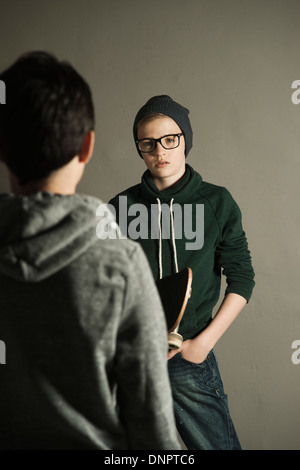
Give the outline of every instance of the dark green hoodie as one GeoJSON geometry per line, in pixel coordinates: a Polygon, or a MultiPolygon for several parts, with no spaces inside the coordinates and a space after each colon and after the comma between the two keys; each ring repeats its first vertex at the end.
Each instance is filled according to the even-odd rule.
{"type": "Polygon", "coordinates": [[[115,196],[109,203],[115,207],[117,220],[123,233],[125,223],[129,229],[126,235],[140,242],[148,258],[155,279],[169,275],[187,266],[191,267],[193,272],[192,295],[188,302],[187,309],[183,317],[179,330],[185,339],[192,338],[201,332],[211,320],[212,311],[219,298],[222,268],[227,282],[226,293],[237,293],[249,301],[254,285],[254,274],[246,237],[242,227],[240,210],[227,189],[203,181],[201,176],[190,166],[186,165],[185,175],[173,188],[159,192],[148,169],[144,174],[140,183],[115,196]],[[159,238],[159,205],[169,205],[169,212],[162,210],[161,226],[162,239],[159,238]],[[141,206],[136,203],[142,204],[147,209],[148,234],[145,233],[145,213],[141,214],[141,206]],[[167,217],[171,226],[173,218],[174,234],[168,234],[167,225],[162,229],[167,217]],[[140,238],[134,234],[140,230],[140,238]]]}

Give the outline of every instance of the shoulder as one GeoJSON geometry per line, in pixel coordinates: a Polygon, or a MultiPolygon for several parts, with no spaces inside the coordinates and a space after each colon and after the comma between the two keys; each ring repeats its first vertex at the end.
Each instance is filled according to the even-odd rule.
{"type": "Polygon", "coordinates": [[[113,204],[117,202],[120,196],[125,196],[131,199],[134,199],[138,197],[140,193],[141,189],[141,184],[139,183],[137,184],[132,186],[122,191],[115,196],[109,200],[109,204],[113,204]]]}
{"type": "Polygon", "coordinates": [[[205,198],[210,202],[213,207],[223,205],[228,205],[236,204],[229,190],[223,186],[221,186],[204,181],[203,180],[199,190],[200,195],[205,198]]]}
{"type": "Polygon", "coordinates": [[[109,200],[108,205],[114,207],[116,217],[118,221],[118,218],[119,214],[123,207],[124,210],[124,203],[126,207],[130,206],[141,200],[141,184],[139,183],[119,193],[111,199],[109,200]]]}
{"type": "Polygon", "coordinates": [[[232,224],[240,223],[242,216],[240,209],[237,203],[227,188],[203,181],[200,190],[202,197],[209,206],[219,226],[221,231],[224,226],[232,224]]]}
{"type": "Polygon", "coordinates": [[[210,196],[217,196],[230,192],[223,186],[217,185],[203,180],[200,187],[200,192],[205,195],[210,196]]]}
{"type": "Polygon", "coordinates": [[[232,199],[230,192],[223,186],[217,185],[210,182],[204,180],[200,174],[193,168],[188,164],[192,177],[187,186],[187,188],[196,194],[202,199],[206,200],[207,202],[212,204],[219,203],[232,199]]]}

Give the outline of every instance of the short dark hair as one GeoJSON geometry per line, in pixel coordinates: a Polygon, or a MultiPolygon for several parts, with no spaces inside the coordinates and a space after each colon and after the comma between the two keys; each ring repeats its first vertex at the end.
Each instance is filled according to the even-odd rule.
{"type": "Polygon", "coordinates": [[[0,74],[0,80],[4,81],[6,88],[6,104],[0,106],[0,155],[10,170],[18,179],[21,185],[34,180],[45,178],[53,171],[65,165],[81,151],[85,135],[94,128],[95,124],[94,110],[91,91],[89,85],[68,62],[60,61],[50,53],[37,51],[22,55],[14,64],[0,74]]]}

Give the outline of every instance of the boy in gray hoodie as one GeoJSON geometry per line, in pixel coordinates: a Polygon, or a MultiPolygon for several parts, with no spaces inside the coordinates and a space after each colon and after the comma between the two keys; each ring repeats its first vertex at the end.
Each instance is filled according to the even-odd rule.
{"type": "Polygon", "coordinates": [[[148,263],[140,246],[133,241],[101,237],[97,208],[104,203],[95,198],[76,194],[76,187],[93,152],[94,136],[94,110],[89,86],[71,66],[46,53],[36,52],[21,57],[0,76],[7,89],[7,104],[0,106],[0,157],[8,169],[12,193],[0,195],[0,339],[5,347],[5,362],[0,368],[0,449],[180,449],[177,437],[167,367],[167,330],[161,305],[148,263]]]}

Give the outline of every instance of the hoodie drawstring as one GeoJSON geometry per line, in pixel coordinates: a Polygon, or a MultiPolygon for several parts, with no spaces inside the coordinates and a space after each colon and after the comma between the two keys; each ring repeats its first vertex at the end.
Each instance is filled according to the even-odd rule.
{"type": "MultiPolygon", "coordinates": [[[[162,210],[161,207],[161,202],[159,198],[157,198],[158,206],[158,216],[159,238],[159,278],[161,279],[163,274],[162,263],[162,240],[161,219],[162,210]]],[[[178,272],[177,254],[175,238],[174,224],[173,207],[173,203],[174,199],[172,198],[170,202],[170,209],[171,229],[172,243],[176,273],[178,272]]]]}

